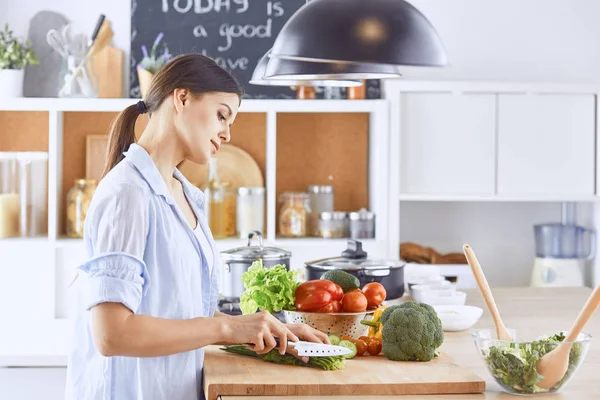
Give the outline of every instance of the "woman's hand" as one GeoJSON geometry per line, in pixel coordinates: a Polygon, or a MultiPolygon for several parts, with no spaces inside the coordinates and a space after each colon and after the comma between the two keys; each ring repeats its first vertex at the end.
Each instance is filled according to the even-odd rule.
{"type": "Polygon", "coordinates": [[[288,327],[268,312],[263,311],[261,312],[224,319],[225,326],[224,331],[225,338],[228,343],[243,344],[248,344],[248,348],[259,354],[266,354],[278,345],[274,337],[279,338],[279,350],[280,354],[285,354],[287,349],[287,341],[297,342],[299,339],[288,327]]]}
{"type": "Polygon", "coordinates": [[[324,344],[330,344],[327,334],[317,330],[306,324],[301,323],[299,324],[286,324],[287,328],[298,337],[302,341],[312,342],[324,344]]]}

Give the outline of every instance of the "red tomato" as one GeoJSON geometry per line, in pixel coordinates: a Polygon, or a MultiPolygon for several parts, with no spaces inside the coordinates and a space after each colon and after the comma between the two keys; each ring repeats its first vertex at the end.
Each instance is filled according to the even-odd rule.
{"type": "Polygon", "coordinates": [[[315,291],[326,291],[330,293],[333,300],[341,300],[343,296],[343,291],[340,286],[331,281],[327,280],[313,280],[302,283],[298,286],[295,293],[295,297],[301,297],[307,293],[315,291]]]}
{"type": "Polygon", "coordinates": [[[300,296],[297,295],[295,299],[295,306],[298,311],[304,311],[309,312],[314,311],[332,302],[332,297],[330,293],[326,291],[322,290],[316,290],[314,291],[305,293],[300,296]]]}
{"type": "Polygon", "coordinates": [[[365,285],[362,290],[363,294],[366,296],[368,303],[368,307],[376,307],[383,303],[386,298],[387,293],[383,285],[377,282],[372,282],[365,285]]]}
{"type": "Polygon", "coordinates": [[[359,291],[354,291],[352,292],[346,293],[342,301],[342,307],[344,312],[362,312],[366,311],[368,303],[367,299],[363,293],[359,291]]]}

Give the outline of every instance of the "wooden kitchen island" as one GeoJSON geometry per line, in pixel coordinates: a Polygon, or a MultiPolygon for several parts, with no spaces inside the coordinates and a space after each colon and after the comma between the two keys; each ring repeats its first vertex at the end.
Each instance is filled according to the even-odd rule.
{"type": "MultiPolygon", "coordinates": [[[[524,334],[536,335],[569,329],[591,291],[589,288],[494,288],[493,293],[506,326],[524,334]]],[[[373,396],[325,396],[321,393],[317,396],[220,396],[221,400],[273,400],[279,398],[299,400],[338,399],[366,400],[374,398],[378,400],[399,399],[406,400],[429,399],[469,400],[474,399],[515,399],[514,395],[504,394],[488,372],[481,358],[478,354],[470,334],[471,329],[493,327],[493,322],[478,290],[468,290],[467,304],[482,307],[484,311],[483,315],[476,325],[467,331],[459,332],[445,332],[445,340],[440,350],[451,357],[455,363],[466,368],[485,380],[485,392],[473,394],[431,395],[373,396]]],[[[593,336],[590,349],[583,364],[563,392],[548,397],[554,399],[568,399],[579,400],[600,398],[600,311],[596,313],[584,330],[593,336]]],[[[205,361],[205,385],[215,381],[216,376],[211,376],[211,355],[209,351],[205,361]]],[[[369,374],[377,375],[379,371],[374,368],[374,363],[370,362],[364,372],[363,378],[369,374]]],[[[260,371],[255,371],[252,375],[245,377],[244,381],[250,383],[260,379],[260,371]]],[[[296,367],[293,379],[302,381],[301,377],[305,368],[296,367]]]]}

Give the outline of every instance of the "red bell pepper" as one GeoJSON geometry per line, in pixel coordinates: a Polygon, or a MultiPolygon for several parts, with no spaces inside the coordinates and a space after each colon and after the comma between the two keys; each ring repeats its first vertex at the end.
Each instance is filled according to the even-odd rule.
{"type": "Polygon", "coordinates": [[[298,286],[295,293],[295,306],[299,311],[312,312],[339,312],[340,306],[340,302],[344,295],[342,288],[338,285],[328,280],[313,280],[305,282],[298,286]]]}

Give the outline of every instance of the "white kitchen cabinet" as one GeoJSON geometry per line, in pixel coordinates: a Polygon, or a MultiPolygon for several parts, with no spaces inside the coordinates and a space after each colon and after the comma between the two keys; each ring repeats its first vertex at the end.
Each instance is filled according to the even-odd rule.
{"type": "Polygon", "coordinates": [[[498,113],[498,196],[578,196],[593,195],[595,186],[595,96],[583,94],[574,95],[566,94],[500,94],[499,98],[498,113]]]}
{"type": "Polygon", "coordinates": [[[439,195],[493,195],[495,190],[495,158],[496,96],[492,94],[455,94],[449,93],[403,93],[400,100],[401,113],[400,118],[400,194],[439,195]]]}

